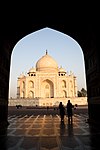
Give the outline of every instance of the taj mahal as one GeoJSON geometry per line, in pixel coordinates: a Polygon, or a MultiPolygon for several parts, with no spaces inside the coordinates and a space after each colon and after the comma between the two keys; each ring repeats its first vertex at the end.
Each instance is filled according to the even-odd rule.
{"type": "MultiPolygon", "coordinates": [[[[33,66],[27,73],[27,75],[22,74],[18,77],[17,82],[17,97],[16,104],[20,104],[30,106],[36,106],[34,105],[41,106],[53,106],[58,105],[61,100],[66,106],[66,104],[68,99],[69,99],[74,103],[76,104],[79,98],[77,96],[77,79],[71,71],[68,75],[68,73],[63,67],[59,67],[58,64],[53,57],[48,54],[47,49],[46,52],[36,63],[34,68],[33,66]]],[[[81,101],[80,99],[79,101],[81,101]]]]}

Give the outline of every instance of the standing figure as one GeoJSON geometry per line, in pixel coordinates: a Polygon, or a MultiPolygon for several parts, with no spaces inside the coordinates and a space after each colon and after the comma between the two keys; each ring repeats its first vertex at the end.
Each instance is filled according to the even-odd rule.
{"type": "Polygon", "coordinates": [[[70,121],[70,118],[72,122],[72,114],[73,116],[72,110],[73,106],[71,102],[69,101],[71,100],[68,100],[66,108],[67,108],[68,121],[70,121]]]}
{"type": "Polygon", "coordinates": [[[62,103],[63,102],[60,102],[59,107],[60,112],[61,122],[64,122],[65,108],[62,103]]]}

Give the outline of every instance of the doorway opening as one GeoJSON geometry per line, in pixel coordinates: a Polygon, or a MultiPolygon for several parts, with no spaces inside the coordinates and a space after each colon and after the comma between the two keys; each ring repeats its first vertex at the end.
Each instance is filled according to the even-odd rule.
{"type": "MultiPolygon", "coordinates": [[[[84,59],[81,47],[80,46],[74,39],[69,36],[57,31],[50,28],[44,28],[28,35],[19,41],[15,46],[12,53],[11,64],[10,76],[9,91],[9,106],[13,106],[20,105],[25,106],[26,104],[29,106],[38,106],[40,103],[40,106],[45,103],[46,104],[55,104],[58,100],[57,98],[61,97],[66,98],[77,97],[78,95],[77,96],[78,91],[81,92],[81,89],[87,90],[86,87],[85,70],[84,63],[84,59]],[[39,80],[35,80],[38,76],[36,71],[37,71],[36,65],[38,60],[42,57],[44,57],[45,51],[47,55],[47,53],[55,59],[58,65],[60,72],[59,70],[56,77],[56,74],[54,79],[54,72],[52,72],[51,78],[46,71],[43,72],[43,66],[44,64],[46,68],[44,69],[50,70],[51,65],[50,62],[53,63],[52,67],[56,66],[55,62],[51,61],[52,60],[46,62],[46,63],[42,61],[41,65],[42,69],[41,75],[39,80]],[[48,84],[49,89],[48,93],[48,88],[46,88],[46,98],[50,98],[53,100],[47,102],[43,101],[44,102],[40,102],[40,98],[44,98],[42,97],[43,93],[43,89],[41,92],[41,86],[43,82],[44,81],[51,81],[49,82],[53,84],[50,86],[51,84],[48,84]],[[69,78],[70,76],[77,77],[77,84],[73,85],[73,80],[69,79],[70,80],[64,78],[67,75],[69,78]],[[20,83],[24,83],[24,88],[21,88],[20,83]],[[59,82],[62,84],[58,84],[58,75],[59,77],[59,82]],[[33,86],[29,87],[30,83],[35,86],[33,86]],[[57,90],[57,85],[59,85],[60,86],[57,90]],[[27,83],[25,83],[26,79],[26,78],[27,76],[27,83]],[[35,78],[32,80],[33,76],[35,78]],[[61,87],[63,88],[61,90],[60,87],[61,87]],[[49,69],[47,67],[48,67],[49,65],[49,69]],[[63,79],[61,80],[62,77],[63,79]],[[27,85],[27,90],[26,88],[27,85]]],[[[81,104],[83,104],[84,102],[83,96],[82,99],[81,104]]],[[[85,97],[85,103],[87,98],[88,97],[85,97]]]]}

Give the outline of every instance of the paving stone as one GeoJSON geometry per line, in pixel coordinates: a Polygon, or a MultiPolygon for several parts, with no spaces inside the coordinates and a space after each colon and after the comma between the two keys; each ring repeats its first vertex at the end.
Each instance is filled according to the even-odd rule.
{"type": "Polygon", "coordinates": [[[98,146],[100,149],[100,129],[94,126],[91,126],[85,122],[86,118],[88,118],[88,114],[74,114],[73,118],[73,122],[68,122],[67,116],[65,116],[64,121],[62,124],[60,121],[60,117],[58,114],[42,115],[41,116],[42,112],[40,115],[10,115],[8,116],[8,120],[10,124],[7,129],[7,131],[2,130],[1,134],[0,135],[0,150],[74,150],[96,150],[98,146]]]}

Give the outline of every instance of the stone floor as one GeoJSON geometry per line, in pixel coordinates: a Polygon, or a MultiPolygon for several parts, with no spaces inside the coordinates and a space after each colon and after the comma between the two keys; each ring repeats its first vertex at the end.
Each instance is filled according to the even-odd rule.
{"type": "Polygon", "coordinates": [[[2,135],[0,135],[0,150],[99,150],[100,148],[100,131],[97,127],[93,126],[90,126],[87,122],[86,124],[87,114],[79,114],[81,115],[74,114],[73,118],[73,122],[68,122],[67,117],[66,116],[63,124],[62,122],[61,124],[59,115],[55,114],[57,115],[35,115],[37,116],[31,115],[9,115],[8,118],[10,124],[8,127],[6,132],[2,133],[2,135]]]}

